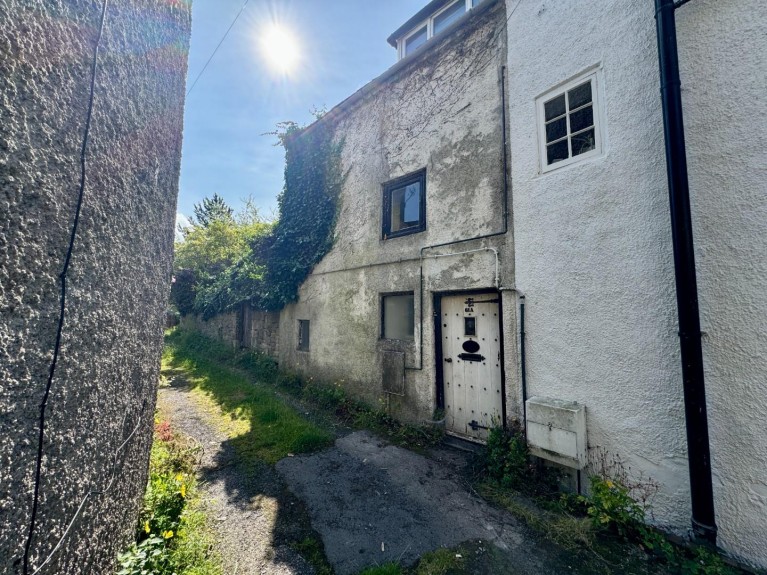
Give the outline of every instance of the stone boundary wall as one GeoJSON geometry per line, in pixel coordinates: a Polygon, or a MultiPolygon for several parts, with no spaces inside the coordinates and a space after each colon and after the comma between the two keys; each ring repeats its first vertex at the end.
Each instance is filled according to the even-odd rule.
{"type": "Polygon", "coordinates": [[[266,312],[253,309],[247,305],[243,305],[239,310],[217,315],[207,320],[195,315],[188,315],[181,318],[181,329],[196,331],[210,338],[218,340],[234,347],[251,349],[274,358],[277,358],[278,351],[280,316],[279,312],[266,312]]]}

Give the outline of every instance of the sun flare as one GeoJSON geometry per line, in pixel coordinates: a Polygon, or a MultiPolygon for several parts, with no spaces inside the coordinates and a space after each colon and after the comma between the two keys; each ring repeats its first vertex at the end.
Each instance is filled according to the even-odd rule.
{"type": "Polygon", "coordinates": [[[300,59],[300,50],[298,42],[295,37],[289,30],[277,25],[273,25],[264,32],[261,41],[261,51],[267,63],[274,71],[287,75],[294,71],[300,59]]]}

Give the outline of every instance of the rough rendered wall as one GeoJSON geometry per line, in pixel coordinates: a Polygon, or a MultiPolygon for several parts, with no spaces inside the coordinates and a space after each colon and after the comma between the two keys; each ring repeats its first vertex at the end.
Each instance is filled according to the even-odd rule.
{"type": "MultiPolygon", "coordinates": [[[[626,459],[634,472],[649,475],[662,484],[654,505],[654,521],[682,532],[690,526],[690,501],[669,210],[653,2],[538,0],[520,3],[509,24],[510,111],[517,285],[527,294],[527,358],[529,393],[585,403],[590,446],[602,446],[626,459]],[[603,70],[605,155],[540,175],[534,98],[596,64],[603,70]]],[[[763,280],[767,271],[767,217],[762,154],[766,138],[763,105],[766,5],[758,0],[734,3],[696,0],[677,11],[703,331],[716,501],[721,545],[744,559],[767,566],[765,551],[767,490],[767,436],[764,432],[765,390],[764,320],[767,310],[763,280]]]]}
{"type": "Polygon", "coordinates": [[[767,4],[759,0],[748,0],[734,3],[698,0],[677,11],[677,21],[699,291],[716,510],[721,542],[728,549],[767,568],[767,427],[764,420],[767,413],[767,294],[767,172],[762,151],[767,145],[767,122],[761,112],[765,102],[764,90],[767,71],[767,4]]]}
{"type": "MultiPolygon", "coordinates": [[[[184,1],[114,0],[109,4],[97,76],[84,201],[70,267],[61,349],[47,405],[38,514],[31,545],[29,574],[48,556],[89,491],[105,491],[88,498],[68,537],[41,574],[109,574],[116,554],[132,534],[137,508],[145,485],[162,336],[162,318],[169,286],[181,144],[183,97],[190,23],[189,5],[184,1]]],[[[60,277],[72,227],[80,177],[79,164],[101,1],[0,0],[0,573],[19,574],[30,521],[39,428],[39,410],[52,357],[59,312],[60,277]]]]}
{"type": "MultiPolygon", "coordinates": [[[[411,64],[371,85],[376,87],[354,105],[333,110],[325,117],[338,120],[337,135],[345,140],[341,167],[348,175],[341,193],[334,247],[301,287],[299,301],[282,312],[280,330],[280,363],[312,375],[338,381],[373,405],[388,404],[396,416],[410,420],[430,419],[436,404],[434,336],[432,313],[434,291],[494,288],[495,259],[489,251],[424,261],[423,331],[420,327],[419,258],[420,247],[501,231],[503,227],[503,187],[500,70],[505,61],[505,5],[499,1],[484,12],[470,15],[470,22],[423,55],[411,57],[411,64]],[[392,179],[426,168],[426,231],[392,239],[382,240],[382,185],[392,179]],[[381,294],[414,291],[416,321],[414,342],[381,340],[381,294]],[[396,350],[405,352],[407,367],[421,366],[419,342],[423,341],[423,370],[406,370],[405,397],[384,396],[381,384],[381,351],[396,350]],[[310,351],[297,350],[298,319],[311,320],[310,351]]],[[[510,240],[501,235],[487,240],[463,243],[429,251],[430,256],[490,246],[501,248],[501,279],[511,281],[513,259],[510,240]]],[[[513,321],[503,326],[511,332],[505,338],[510,350],[505,359],[515,365],[513,321]]],[[[507,372],[507,392],[514,394],[516,368],[507,372]]]]}

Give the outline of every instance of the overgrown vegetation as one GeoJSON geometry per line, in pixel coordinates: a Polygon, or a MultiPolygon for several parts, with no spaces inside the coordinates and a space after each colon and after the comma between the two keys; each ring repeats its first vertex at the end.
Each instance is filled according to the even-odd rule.
{"type": "Polygon", "coordinates": [[[264,221],[250,200],[238,214],[216,194],[195,205],[191,225],[182,229],[183,241],[177,243],[171,299],[181,314],[197,314],[206,319],[247,302],[258,309],[276,310],[297,299],[298,288],[313,268],[332,247],[337,198],[343,181],[340,165],[341,142],[335,142],[330,122],[319,122],[304,131],[292,122],[279,124],[275,133],[286,154],[284,189],[278,197],[279,216],[275,224],[264,221]]]}
{"type": "Polygon", "coordinates": [[[226,417],[220,419],[241,459],[256,464],[264,463],[272,464],[291,454],[314,452],[327,446],[332,442],[332,435],[299,415],[278,398],[274,390],[261,386],[254,386],[246,375],[227,366],[226,358],[231,357],[233,352],[223,345],[195,334],[182,334],[177,331],[166,338],[166,346],[163,357],[164,370],[183,370],[186,381],[198,391],[226,417]]]}
{"type": "MultiPolygon", "coordinates": [[[[350,397],[338,382],[330,383],[279,370],[274,360],[262,354],[247,350],[237,350],[199,334],[174,330],[166,339],[166,359],[173,353],[177,366],[180,360],[186,365],[195,365],[195,372],[203,377],[193,384],[206,388],[205,373],[215,374],[218,381],[217,387],[221,396],[231,396],[236,393],[238,399],[236,405],[228,406],[225,400],[221,407],[227,413],[235,409],[240,413],[250,409],[248,397],[259,398],[258,401],[280,402],[274,395],[274,389],[308,403],[343,424],[358,428],[369,429],[387,438],[396,444],[406,446],[412,449],[424,449],[439,442],[443,432],[436,427],[402,424],[381,409],[376,409],[350,397]],[[268,385],[273,389],[253,385],[253,381],[268,385]],[[234,378],[237,382],[233,388],[229,378],[234,378]],[[240,371],[227,370],[226,366],[232,366],[240,371]],[[263,398],[264,393],[273,399],[269,400],[263,398]]],[[[297,454],[296,448],[288,451],[297,454]]]]}
{"type": "Polygon", "coordinates": [[[212,551],[213,542],[206,525],[205,516],[199,509],[195,486],[195,466],[198,449],[190,445],[179,435],[173,432],[167,422],[157,421],[150,461],[150,476],[136,530],[136,540],[130,549],[118,557],[118,575],[222,575],[220,561],[212,551]]]}
{"type": "Polygon", "coordinates": [[[481,459],[475,487],[482,496],[508,509],[554,543],[572,552],[584,551],[585,573],[597,572],[610,573],[676,573],[684,575],[725,575],[742,573],[727,564],[715,551],[703,546],[685,546],[673,543],[666,535],[645,522],[651,510],[651,502],[660,485],[649,478],[632,478],[620,458],[597,448],[592,454],[589,496],[558,493],[556,473],[550,468],[533,463],[520,429],[505,430],[497,428],[490,432],[487,445],[481,459]]]}

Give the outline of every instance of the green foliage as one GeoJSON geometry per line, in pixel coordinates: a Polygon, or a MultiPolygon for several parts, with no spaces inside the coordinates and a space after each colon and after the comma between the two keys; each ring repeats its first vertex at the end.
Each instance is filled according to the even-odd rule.
{"type": "Polygon", "coordinates": [[[219,203],[224,201],[214,195],[219,201],[204,199],[207,208],[195,207],[198,222],[184,229],[184,240],[176,244],[174,266],[174,280],[171,291],[171,299],[181,314],[197,313],[207,319],[218,313],[230,310],[244,302],[256,300],[258,293],[258,287],[264,272],[264,265],[255,258],[254,250],[272,230],[271,224],[263,222],[250,204],[246,204],[245,211],[233,217],[231,208],[219,203]]]}
{"type": "Polygon", "coordinates": [[[194,216],[191,223],[204,227],[208,227],[212,222],[221,221],[233,221],[233,209],[215,192],[212,198],[204,198],[201,204],[196,204],[193,206],[194,216]]]}
{"type": "Polygon", "coordinates": [[[644,523],[644,510],[637,501],[631,497],[630,489],[619,481],[592,475],[591,480],[591,494],[587,511],[595,527],[600,528],[608,527],[614,529],[621,537],[628,538],[636,536],[638,527],[644,523]]]}
{"type": "Polygon", "coordinates": [[[344,180],[340,166],[340,156],[343,143],[334,140],[332,124],[317,123],[303,130],[293,123],[281,123],[275,133],[285,149],[286,159],[284,188],[278,199],[279,219],[275,225],[264,223],[251,200],[247,200],[242,211],[237,214],[216,194],[195,206],[191,226],[183,230],[184,240],[176,245],[174,267],[176,278],[172,291],[172,300],[182,314],[195,313],[207,319],[218,313],[229,311],[246,301],[261,309],[276,310],[297,299],[298,289],[313,268],[332,247],[336,213],[336,201],[344,180]]]}
{"type": "Polygon", "coordinates": [[[259,305],[265,309],[276,310],[297,299],[298,289],[313,268],[332,247],[336,213],[336,201],[344,180],[340,165],[340,158],[343,142],[334,140],[332,125],[328,122],[318,122],[303,131],[295,123],[283,123],[276,134],[285,149],[286,164],[283,190],[278,199],[279,209],[279,218],[269,241],[263,243],[260,259],[267,264],[259,305]]]}
{"type": "Polygon", "coordinates": [[[291,544],[290,547],[300,554],[303,558],[307,560],[312,566],[316,575],[333,575],[333,571],[332,567],[328,562],[325,553],[324,547],[320,539],[316,536],[308,536],[301,540],[291,544]]]}
{"type": "Polygon", "coordinates": [[[160,422],[156,424],[155,437],[150,458],[150,476],[136,529],[136,541],[130,549],[118,556],[119,575],[220,575],[221,571],[217,561],[210,553],[210,538],[207,532],[204,515],[187,505],[194,492],[194,468],[197,449],[185,446],[183,440],[171,431],[168,422],[160,422]]]}
{"type": "Polygon", "coordinates": [[[552,468],[534,463],[530,457],[527,442],[520,428],[512,425],[507,429],[497,426],[490,430],[482,458],[484,466],[484,472],[501,487],[518,491],[531,495],[549,495],[557,491],[557,472],[552,468]]]}

